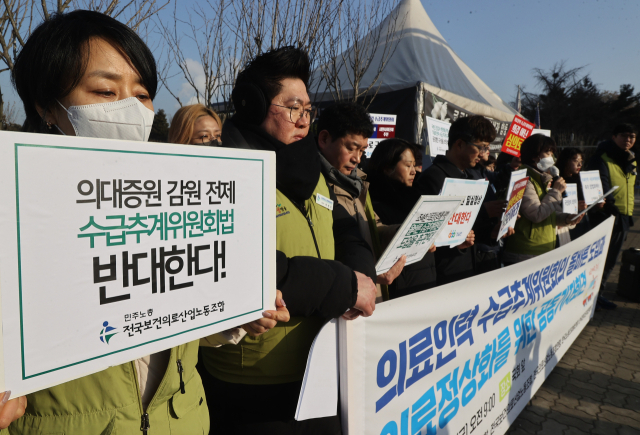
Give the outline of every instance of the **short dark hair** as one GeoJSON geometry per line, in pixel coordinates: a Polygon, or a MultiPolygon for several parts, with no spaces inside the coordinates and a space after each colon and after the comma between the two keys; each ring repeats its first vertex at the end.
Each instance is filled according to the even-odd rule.
{"type": "Polygon", "coordinates": [[[253,84],[259,87],[262,91],[268,104],[279,94],[282,88],[281,80],[288,78],[301,79],[307,88],[310,75],[310,62],[307,52],[299,48],[292,46],[287,46],[272,50],[259,55],[248,62],[243,70],[238,75],[235,85],[244,83],[253,84]]]}
{"type": "Polygon", "coordinates": [[[356,103],[350,102],[332,104],[323,110],[317,124],[317,130],[318,134],[324,130],[328,131],[331,136],[332,140],[337,140],[349,134],[361,135],[365,138],[372,137],[374,128],[370,116],[364,107],[356,103]]]}
{"type": "Polygon", "coordinates": [[[453,122],[450,128],[448,144],[450,148],[459,139],[469,142],[478,141],[491,143],[495,140],[497,133],[492,123],[486,118],[480,115],[474,115],[472,116],[459,118],[453,122]]]}
{"type": "Polygon", "coordinates": [[[77,86],[85,72],[89,58],[89,41],[93,38],[103,39],[110,43],[128,59],[140,75],[142,82],[149,94],[151,99],[155,98],[157,87],[157,74],[156,65],[153,55],[147,46],[133,30],[113,18],[98,12],[86,10],[77,10],[72,12],[53,15],[51,19],[45,21],[35,29],[18,55],[11,76],[13,84],[24,105],[26,120],[22,130],[30,132],[48,132],[45,123],[36,109],[36,104],[46,111],[67,95],[77,86]]]}
{"type": "Polygon", "coordinates": [[[562,149],[556,162],[555,166],[559,169],[561,176],[565,177],[564,176],[565,168],[568,162],[572,160],[576,155],[580,155],[584,159],[584,154],[579,148],[573,147],[568,147],[563,149],[562,149]]]}
{"type": "Polygon", "coordinates": [[[611,135],[616,136],[621,133],[626,133],[637,134],[637,130],[636,129],[633,125],[626,123],[616,124],[611,135]]]}
{"type": "Polygon", "coordinates": [[[421,148],[417,145],[400,138],[394,138],[381,141],[373,151],[368,163],[367,170],[367,174],[376,177],[382,176],[386,170],[392,170],[400,160],[402,154],[408,149],[410,149],[416,161],[421,153],[421,148]]]}
{"type": "Polygon", "coordinates": [[[542,134],[534,134],[525,139],[521,145],[520,156],[522,163],[535,168],[536,165],[534,164],[533,159],[537,157],[542,153],[552,151],[555,155],[557,148],[556,143],[552,138],[542,134]]]}

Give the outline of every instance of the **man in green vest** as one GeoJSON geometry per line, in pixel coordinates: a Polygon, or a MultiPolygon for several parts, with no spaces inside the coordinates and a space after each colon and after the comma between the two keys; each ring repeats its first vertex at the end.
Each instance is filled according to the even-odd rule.
{"type": "MultiPolygon", "coordinates": [[[[370,246],[376,258],[380,257],[400,226],[383,224],[374,210],[369,192],[369,184],[366,173],[357,167],[368,146],[368,138],[372,136],[374,128],[371,118],[364,107],[355,103],[344,102],[334,104],[324,109],[317,124],[317,135],[323,174],[336,197],[358,224],[363,237],[370,246]]],[[[406,259],[403,255],[389,271],[377,277],[378,299],[388,300],[407,294],[412,290],[429,288],[424,283],[422,269],[429,266],[428,258],[405,268],[406,259]]],[[[430,252],[436,251],[434,245],[430,252]]]]}
{"type": "MultiPolygon", "coordinates": [[[[633,224],[634,194],[634,188],[637,172],[636,156],[631,149],[635,144],[637,133],[636,128],[629,124],[619,124],[613,130],[611,139],[599,144],[596,153],[590,160],[589,169],[599,171],[604,191],[606,192],[614,186],[618,186],[617,190],[607,197],[603,208],[595,210],[590,216],[590,220],[594,226],[611,216],[615,216],[615,222],[612,234],[602,279],[600,293],[606,288],[606,283],[614,267],[630,228],[633,224]]],[[[597,306],[606,309],[615,309],[617,305],[599,296],[597,306]]]]}
{"type": "Polygon", "coordinates": [[[203,383],[208,400],[212,427],[221,434],[341,434],[339,416],[300,421],[294,419],[308,355],[314,338],[327,319],[339,317],[349,310],[349,315],[371,315],[375,307],[375,272],[373,256],[356,223],[335,198],[321,173],[316,143],[308,128],[316,116],[307,91],[310,69],[308,56],[303,50],[292,47],[284,47],[261,54],[250,62],[237,78],[232,97],[236,113],[223,125],[222,146],[276,152],[276,202],[273,206],[276,217],[277,271],[277,288],[281,290],[291,316],[290,320],[257,337],[245,336],[237,346],[224,345],[218,348],[201,348],[203,383]],[[259,402],[260,406],[247,408],[244,403],[259,402]]]}

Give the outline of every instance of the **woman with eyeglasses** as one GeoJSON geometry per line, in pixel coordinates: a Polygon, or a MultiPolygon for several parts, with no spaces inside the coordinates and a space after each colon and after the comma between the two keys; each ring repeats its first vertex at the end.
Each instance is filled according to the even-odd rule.
{"type": "Polygon", "coordinates": [[[521,146],[521,157],[522,165],[519,169],[526,169],[529,179],[526,186],[519,213],[522,217],[516,222],[514,235],[506,239],[503,260],[504,266],[518,263],[553,250],[556,246],[556,232],[558,226],[576,225],[582,218],[572,221],[575,215],[562,213],[562,195],[566,188],[566,181],[560,176],[554,182],[552,176],[547,172],[555,163],[553,156],[556,151],[556,144],[553,139],[541,134],[535,134],[524,140],[521,146]]]}
{"type": "MultiPolygon", "coordinates": [[[[572,147],[562,149],[555,166],[559,169],[561,175],[567,183],[572,183],[577,185],[578,203],[578,212],[582,211],[587,208],[584,198],[581,181],[579,173],[585,163],[584,159],[584,155],[580,149],[572,147]]],[[[582,221],[577,225],[573,225],[568,227],[558,228],[558,236],[563,245],[581,236],[590,230],[589,218],[586,214],[582,221]]],[[[602,207],[603,204],[595,207],[602,207]]]]}
{"type": "Polygon", "coordinates": [[[221,141],[222,123],[220,117],[211,109],[201,104],[195,104],[180,108],[173,117],[168,136],[168,143],[213,146],[221,146],[221,141]]]}

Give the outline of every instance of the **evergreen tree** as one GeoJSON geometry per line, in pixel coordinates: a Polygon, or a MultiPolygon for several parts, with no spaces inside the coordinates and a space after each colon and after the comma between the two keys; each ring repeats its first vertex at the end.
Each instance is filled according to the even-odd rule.
{"type": "Polygon", "coordinates": [[[169,124],[167,120],[166,114],[163,109],[160,109],[155,116],[152,127],[150,136],[149,141],[154,142],[161,142],[166,143],[168,140],[169,124]]]}

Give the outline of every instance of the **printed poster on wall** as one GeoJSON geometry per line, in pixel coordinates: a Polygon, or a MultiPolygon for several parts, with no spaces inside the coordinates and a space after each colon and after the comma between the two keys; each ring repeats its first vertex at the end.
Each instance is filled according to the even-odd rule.
{"type": "Polygon", "coordinates": [[[446,227],[441,231],[435,243],[437,247],[444,246],[454,247],[464,243],[476,220],[486,194],[489,182],[486,180],[473,180],[445,178],[441,194],[441,196],[461,196],[465,198],[458,209],[447,223],[446,227]]]}
{"type": "Polygon", "coordinates": [[[532,130],[534,129],[535,125],[529,122],[520,116],[519,115],[515,115],[503,144],[501,151],[516,157],[520,157],[520,148],[523,141],[532,134],[532,130]]]}
{"type": "Polygon", "coordinates": [[[397,118],[397,115],[387,114],[375,114],[371,113],[369,115],[374,125],[374,131],[372,136],[368,140],[368,146],[365,152],[367,158],[370,158],[373,151],[379,142],[386,139],[394,138],[397,118]]]}
{"type": "Polygon", "coordinates": [[[530,260],[474,277],[379,304],[374,316],[339,323],[341,370],[340,391],[343,431],[344,435],[469,434],[504,434],[589,321],[597,298],[614,220],[610,218],[573,242],[530,260]]]}
{"type": "Polygon", "coordinates": [[[451,126],[449,122],[436,119],[427,116],[425,117],[428,135],[429,151],[429,155],[434,158],[438,155],[445,155],[448,148],[448,144],[449,130],[451,126]]]}
{"type": "Polygon", "coordinates": [[[31,134],[0,132],[0,280],[2,316],[3,365],[0,374],[0,391],[10,390],[18,396],[105,369],[260,318],[263,310],[272,308],[275,294],[275,180],[275,156],[268,152],[31,134]]]}
{"type": "Polygon", "coordinates": [[[406,255],[406,265],[412,264],[421,260],[434,243],[439,233],[445,228],[447,223],[465,198],[464,196],[431,196],[423,195],[417,202],[381,256],[376,265],[376,271],[377,275],[384,273],[390,269],[402,255],[406,255]]]}

